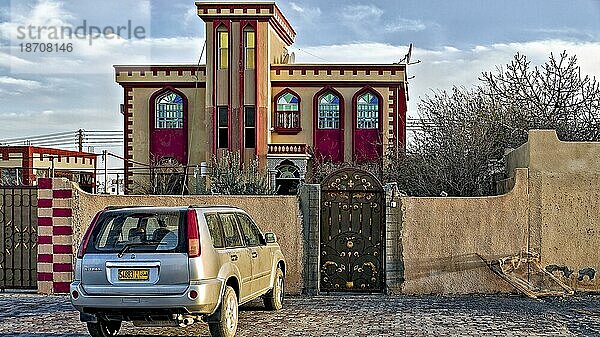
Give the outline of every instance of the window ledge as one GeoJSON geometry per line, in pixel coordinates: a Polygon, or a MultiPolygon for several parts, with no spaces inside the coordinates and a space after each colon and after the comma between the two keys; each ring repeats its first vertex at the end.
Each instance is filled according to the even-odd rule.
{"type": "Polygon", "coordinates": [[[274,128],[274,132],[284,135],[293,135],[297,134],[302,131],[302,128],[274,128]]]}

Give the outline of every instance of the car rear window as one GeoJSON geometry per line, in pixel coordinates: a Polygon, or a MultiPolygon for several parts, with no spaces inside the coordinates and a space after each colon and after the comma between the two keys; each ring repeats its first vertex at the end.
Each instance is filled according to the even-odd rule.
{"type": "Polygon", "coordinates": [[[110,211],[103,214],[100,218],[92,232],[88,248],[88,252],[109,253],[120,252],[127,246],[126,251],[131,252],[185,252],[185,230],[185,211],[181,210],[149,212],[130,210],[128,211],[110,211]]]}

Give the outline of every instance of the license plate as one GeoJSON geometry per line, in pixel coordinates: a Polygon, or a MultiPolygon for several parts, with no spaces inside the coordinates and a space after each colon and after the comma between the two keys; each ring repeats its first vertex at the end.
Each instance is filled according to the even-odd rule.
{"type": "Polygon", "coordinates": [[[145,281],[149,279],[149,269],[119,269],[118,272],[118,280],[123,281],[145,281]]]}

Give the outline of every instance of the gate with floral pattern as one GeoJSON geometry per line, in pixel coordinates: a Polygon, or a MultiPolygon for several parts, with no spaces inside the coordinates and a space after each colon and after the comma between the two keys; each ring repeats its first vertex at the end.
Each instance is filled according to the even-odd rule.
{"type": "Polygon", "coordinates": [[[325,292],[382,292],[384,285],[384,266],[385,204],[384,191],[380,182],[368,172],[352,168],[346,168],[335,172],[325,178],[321,185],[320,261],[320,291],[325,292]]]}

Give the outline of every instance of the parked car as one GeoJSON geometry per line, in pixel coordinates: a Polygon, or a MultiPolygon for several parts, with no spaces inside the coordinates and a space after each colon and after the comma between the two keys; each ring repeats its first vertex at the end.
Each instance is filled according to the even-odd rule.
{"type": "Polygon", "coordinates": [[[117,334],[123,321],[132,321],[135,326],[187,326],[203,320],[207,322],[212,336],[234,336],[237,328],[239,305],[261,297],[269,310],[282,309],[284,298],[285,259],[273,233],[262,233],[250,216],[241,209],[224,206],[191,206],[187,207],[150,207],[106,208],[97,214],[83,237],[76,260],[74,279],[70,286],[71,303],[80,313],[81,321],[86,322],[90,334],[95,337],[113,336],[117,334]]]}

